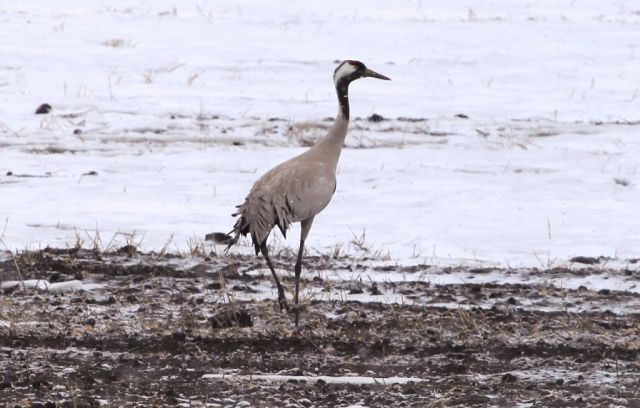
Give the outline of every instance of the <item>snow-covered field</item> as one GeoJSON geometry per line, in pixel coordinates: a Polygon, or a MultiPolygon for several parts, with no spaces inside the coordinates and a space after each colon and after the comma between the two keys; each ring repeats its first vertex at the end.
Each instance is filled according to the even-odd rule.
{"type": "MultiPolygon", "coordinates": [[[[390,82],[362,80],[351,86],[353,125],[339,167],[338,189],[331,204],[315,221],[309,241],[310,253],[362,251],[353,240],[394,263],[450,264],[472,263],[546,267],[564,264],[573,256],[613,257],[620,267],[638,268],[627,260],[637,258],[640,239],[639,181],[640,125],[640,4],[627,1],[535,1],[519,4],[508,1],[305,2],[117,1],[98,0],[87,3],[30,1],[0,4],[0,208],[0,218],[7,223],[2,241],[11,249],[74,246],[78,238],[91,247],[99,236],[102,246],[131,239],[147,251],[162,248],[185,251],[210,231],[231,229],[231,213],[260,174],[303,149],[302,144],[323,135],[337,109],[331,75],[338,60],[355,58],[394,80],[390,82]],[[53,105],[52,113],[37,116],[33,113],[42,102],[53,105]],[[374,123],[365,119],[375,112],[390,120],[374,123]]],[[[294,229],[285,245],[296,247],[298,229],[294,229]]]]}

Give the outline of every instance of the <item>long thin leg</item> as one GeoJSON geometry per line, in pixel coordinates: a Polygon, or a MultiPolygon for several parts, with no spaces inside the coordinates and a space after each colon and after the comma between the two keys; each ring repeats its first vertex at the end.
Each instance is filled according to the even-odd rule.
{"type": "Polygon", "coordinates": [[[294,271],[295,271],[295,283],[294,306],[295,322],[295,326],[298,327],[299,319],[299,284],[301,273],[301,267],[302,259],[304,251],[304,244],[307,237],[309,233],[311,226],[313,222],[313,217],[308,219],[301,222],[301,234],[300,245],[294,271]]]}
{"type": "Polygon", "coordinates": [[[295,326],[298,327],[299,319],[299,283],[301,272],[301,265],[304,249],[304,240],[300,239],[300,245],[296,263],[295,266],[295,285],[294,306],[295,322],[295,326]]]}
{"type": "Polygon", "coordinates": [[[267,263],[272,273],[274,279],[276,283],[278,291],[278,300],[281,311],[284,307],[288,312],[290,310],[289,306],[286,300],[285,293],[280,281],[276,273],[273,265],[269,257],[268,253],[268,249],[266,243],[266,239],[260,246],[261,252],[267,263]]]}

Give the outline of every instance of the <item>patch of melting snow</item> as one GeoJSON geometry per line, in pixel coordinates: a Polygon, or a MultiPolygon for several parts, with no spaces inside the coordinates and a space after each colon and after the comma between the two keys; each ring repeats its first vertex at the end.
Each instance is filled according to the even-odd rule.
{"type": "MultiPolygon", "coordinates": [[[[358,280],[348,279],[348,272],[344,271],[323,274],[330,282],[343,283],[354,282],[361,285],[362,293],[351,293],[347,290],[336,290],[325,292],[317,288],[306,289],[307,294],[321,300],[354,300],[364,302],[374,302],[408,304],[420,304],[427,303],[433,306],[452,308],[482,307],[491,308],[497,303],[493,300],[477,301],[462,296],[457,302],[435,302],[429,297],[401,294],[382,285],[377,285],[380,294],[372,294],[369,286],[373,283],[404,283],[410,285],[416,282],[427,283],[438,286],[451,286],[467,284],[520,285],[540,285],[553,290],[587,290],[594,293],[599,293],[603,291],[636,293],[640,293],[640,281],[633,275],[611,273],[611,271],[595,271],[582,276],[570,273],[533,273],[529,270],[496,270],[486,273],[472,273],[464,269],[449,271],[434,267],[426,272],[411,274],[402,274],[395,272],[382,272],[376,271],[360,274],[358,280]]],[[[516,296],[519,308],[551,311],[560,309],[579,312],[592,309],[591,302],[572,304],[578,294],[568,294],[561,299],[545,298],[546,303],[516,296]]],[[[628,314],[630,304],[639,303],[625,296],[626,306],[612,300],[606,305],[609,310],[628,314]]]]}
{"type": "MultiPolygon", "coordinates": [[[[571,371],[566,369],[552,368],[546,368],[542,370],[537,369],[527,370],[516,370],[509,372],[518,378],[523,379],[539,381],[556,381],[560,379],[565,382],[570,381],[578,381],[601,385],[614,386],[614,385],[623,389],[627,387],[625,384],[635,384],[638,379],[638,373],[616,373],[615,368],[609,371],[598,369],[592,369],[587,372],[582,370],[576,371],[571,371]]],[[[476,378],[483,381],[488,379],[488,377],[475,374],[476,378]]],[[[612,366],[614,368],[615,362],[612,366]]]]}
{"type": "MultiPolygon", "coordinates": [[[[40,349],[43,353],[50,355],[68,356],[67,355],[87,357],[91,357],[95,352],[95,350],[90,348],[80,348],[71,346],[61,349],[44,347],[40,349]]],[[[131,354],[127,352],[122,352],[102,350],[101,353],[102,357],[109,358],[115,360],[122,358],[122,356],[131,356],[131,354]]],[[[1,347],[0,351],[5,352],[13,352],[20,351],[25,353],[29,352],[29,348],[13,347],[1,347]]],[[[105,368],[110,369],[113,367],[105,363],[105,368]]]]}
{"type": "Polygon", "coordinates": [[[485,284],[489,283],[498,284],[551,284],[559,288],[572,289],[577,289],[582,286],[595,291],[603,289],[628,291],[636,293],[640,293],[639,281],[629,276],[612,275],[606,271],[599,273],[590,273],[584,277],[571,274],[559,274],[555,276],[541,273],[534,275],[527,269],[521,269],[507,270],[499,269],[486,273],[478,274],[471,273],[465,267],[458,270],[446,270],[438,267],[434,267],[418,273],[367,271],[356,273],[346,270],[335,270],[314,272],[333,282],[345,282],[358,280],[364,283],[383,282],[410,282],[414,281],[429,282],[436,285],[475,284],[485,284]]]}
{"type": "Polygon", "coordinates": [[[172,266],[177,268],[181,270],[189,270],[198,266],[202,265],[202,260],[195,258],[172,258],[160,264],[163,265],[172,266]]]}
{"type": "Polygon", "coordinates": [[[29,279],[31,280],[15,281],[7,281],[0,284],[0,288],[5,289],[10,289],[19,285],[23,286],[27,288],[47,289],[49,285],[49,281],[38,279],[29,279]]]}
{"type": "Polygon", "coordinates": [[[346,291],[342,291],[338,292],[334,291],[330,292],[325,292],[319,289],[314,288],[309,294],[313,296],[315,300],[330,301],[334,300],[347,301],[358,301],[364,303],[402,304],[407,304],[409,305],[417,303],[415,301],[408,299],[403,294],[393,294],[385,293],[378,295],[373,295],[366,293],[351,294],[346,291]]]}
{"type": "Polygon", "coordinates": [[[12,259],[12,255],[13,256],[11,252],[6,250],[4,251],[0,251],[0,262],[8,261],[8,260],[12,259]]]}
{"type": "Polygon", "coordinates": [[[34,288],[40,290],[45,290],[57,292],[72,291],[90,291],[104,288],[103,284],[85,282],[78,280],[72,280],[68,281],[51,283],[47,280],[43,279],[29,279],[21,281],[16,280],[6,281],[0,284],[0,288],[5,289],[10,289],[15,287],[24,285],[27,288],[34,288]]]}
{"type": "MultiPolygon", "coordinates": [[[[491,308],[496,306],[539,311],[554,311],[561,310],[576,312],[607,309],[615,313],[625,314],[640,307],[640,300],[629,293],[640,293],[640,281],[635,276],[604,270],[589,270],[583,275],[570,271],[542,271],[526,269],[503,270],[498,269],[487,272],[472,272],[463,268],[450,269],[436,267],[416,272],[406,272],[370,270],[352,272],[339,269],[306,272],[304,278],[321,277],[323,284],[304,284],[301,292],[302,298],[324,301],[355,301],[365,303],[424,305],[454,309],[491,308]],[[562,297],[529,298],[525,295],[513,294],[513,303],[505,305],[506,297],[478,299],[467,296],[450,294],[454,299],[442,299],[437,296],[436,286],[446,286],[457,287],[465,284],[484,285],[526,285],[543,287],[554,292],[563,291],[562,297]],[[602,291],[628,292],[621,299],[592,298],[602,291]],[[433,289],[425,291],[404,291],[407,287],[412,289],[417,282],[433,289]],[[351,291],[352,287],[358,291],[351,291]]],[[[264,272],[251,271],[247,273],[261,279],[251,282],[230,280],[225,283],[228,291],[222,292],[219,296],[240,301],[275,299],[277,295],[276,289],[270,279],[264,279],[264,272]]],[[[293,278],[286,270],[280,270],[281,277],[293,278]]],[[[344,317],[337,315],[326,315],[332,319],[344,317]]],[[[464,289],[460,289],[461,293],[466,293],[464,289]]]]}
{"type": "Polygon", "coordinates": [[[291,375],[269,374],[241,375],[235,374],[203,374],[202,379],[211,379],[251,381],[286,382],[293,380],[298,381],[315,382],[321,380],[329,384],[350,384],[363,385],[376,384],[380,385],[401,384],[406,384],[410,382],[420,382],[425,381],[425,379],[414,377],[381,377],[359,376],[299,376],[291,375]]]}

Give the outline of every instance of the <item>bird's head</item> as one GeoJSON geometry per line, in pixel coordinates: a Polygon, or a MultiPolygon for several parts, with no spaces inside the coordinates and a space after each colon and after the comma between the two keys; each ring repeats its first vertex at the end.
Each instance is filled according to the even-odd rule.
{"type": "Polygon", "coordinates": [[[345,83],[347,84],[357,79],[365,77],[370,77],[385,80],[391,80],[387,77],[367,68],[362,62],[353,60],[345,60],[337,67],[334,73],[334,82],[336,86],[340,83],[345,83]]]}

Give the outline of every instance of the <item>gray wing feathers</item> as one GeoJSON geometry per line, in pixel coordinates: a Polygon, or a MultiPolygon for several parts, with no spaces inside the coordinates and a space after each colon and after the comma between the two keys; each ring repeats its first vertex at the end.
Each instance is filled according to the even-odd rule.
{"type": "Polygon", "coordinates": [[[238,217],[231,233],[233,237],[230,242],[229,247],[237,242],[240,236],[250,234],[257,255],[262,244],[267,238],[272,228],[277,225],[285,238],[288,229],[292,223],[301,221],[314,216],[328,204],[335,189],[335,174],[329,171],[332,168],[321,162],[307,162],[295,159],[274,168],[258,180],[251,190],[244,203],[238,206],[238,211],[233,215],[238,217]]]}
{"type": "Polygon", "coordinates": [[[252,191],[243,204],[238,206],[238,211],[232,216],[238,216],[232,232],[234,236],[228,247],[235,244],[241,235],[245,236],[249,233],[257,255],[261,245],[267,238],[272,228],[277,225],[286,239],[286,233],[292,221],[293,212],[286,197],[280,197],[276,199],[271,198],[267,195],[258,195],[252,191]]]}

